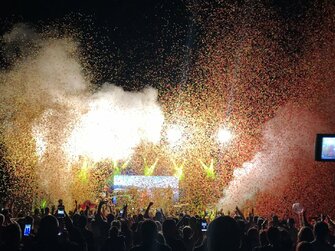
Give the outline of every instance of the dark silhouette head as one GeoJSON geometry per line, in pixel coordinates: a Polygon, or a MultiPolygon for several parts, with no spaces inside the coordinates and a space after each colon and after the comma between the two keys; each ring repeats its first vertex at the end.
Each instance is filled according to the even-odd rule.
{"type": "Polygon", "coordinates": [[[157,234],[158,234],[157,230],[157,226],[155,222],[151,220],[145,220],[141,225],[141,231],[143,243],[150,243],[154,242],[157,238],[157,234]]]}
{"type": "Polygon", "coordinates": [[[284,229],[283,229],[279,231],[281,232],[280,233],[281,237],[280,236],[281,242],[281,246],[283,250],[291,250],[293,245],[293,243],[291,239],[291,237],[288,231],[284,229]]]}
{"type": "Polygon", "coordinates": [[[259,232],[257,228],[250,228],[247,232],[247,236],[249,241],[253,241],[258,242],[259,240],[259,232]]]}
{"type": "Polygon", "coordinates": [[[111,224],[115,219],[115,216],[112,214],[108,214],[107,217],[107,222],[110,226],[111,224]]]}
{"type": "Polygon", "coordinates": [[[261,246],[265,246],[269,244],[269,242],[267,236],[267,232],[264,230],[262,230],[259,235],[260,239],[260,242],[261,246]]]}
{"type": "Polygon", "coordinates": [[[78,218],[77,225],[80,229],[84,229],[86,226],[88,222],[87,217],[84,215],[80,215],[78,218]]]}
{"type": "Polygon", "coordinates": [[[24,223],[26,224],[30,224],[33,225],[34,223],[34,218],[30,216],[26,216],[24,219],[24,223]]]}
{"type": "Polygon", "coordinates": [[[57,239],[57,236],[59,232],[59,223],[56,217],[52,216],[53,215],[48,215],[41,219],[38,234],[39,236],[41,241],[48,241],[57,239]]]}
{"type": "Polygon", "coordinates": [[[75,213],[72,217],[73,224],[76,226],[78,226],[78,223],[81,215],[80,215],[76,213],[76,215],[75,213]]]}
{"type": "Polygon", "coordinates": [[[119,230],[116,226],[112,226],[109,231],[109,234],[110,238],[116,238],[119,234],[119,230]]]}
{"type": "Polygon", "coordinates": [[[40,210],[37,208],[34,209],[34,214],[35,216],[39,216],[40,214],[40,210]]]}
{"type": "Polygon", "coordinates": [[[50,208],[48,207],[46,207],[44,211],[45,215],[49,215],[50,213],[50,208]]]}
{"type": "Polygon", "coordinates": [[[293,228],[295,225],[295,220],[293,218],[289,218],[287,221],[287,225],[291,228],[293,228]]]}
{"type": "Polygon", "coordinates": [[[278,246],[280,245],[280,241],[281,235],[279,229],[276,227],[272,227],[274,226],[270,227],[269,228],[267,231],[267,235],[269,243],[274,246],[278,246]]]}
{"type": "Polygon", "coordinates": [[[303,241],[308,242],[312,242],[314,238],[313,231],[310,227],[305,226],[301,228],[298,234],[298,240],[296,241],[301,242],[303,241]]]}
{"type": "Polygon", "coordinates": [[[209,251],[228,251],[233,250],[238,248],[240,244],[240,231],[238,226],[235,220],[229,216],[220,216],[210,223],[208,230],[208,234],[207,243],[209,251]]]}
{"type": "Polygon", "coordinates": [[[165,238],[172,238],[176,237],[177,231],[176,223],[175,220],[171,219],[168,219],[164,221],[162,227],[163,233],[165,238]]]}
{"type": "Polygon", "coordinates": [[[20,226],[16,223],[11,223],[3,229],[2,237],[3,243],[4,241],[5,246],[10,247],[19,247],[21,240],[22,236],[21,235],[21,230],[20,226]]]}
{"type": "Polygon", "coordinates": [[[111,224],[112,228],[113,226],[117,227],[118,231],[122,230],[121,229],[121,222],[119,220],[115,220],[114,221],[113,220],[111,224]]]}
{"type": "Polygon", "coordinates": [[[320,241],[324,241],[327,240],[329,234],[329,230],[328,225],[324,222],[317,222],[314,227],[314,231],[315,239],[320,241]]]}
{"type": "Polygon", "coordinates": [[[190,239],[192,237],[193,231],[191,228],[192,227],[186,226],[183,228],[183,238],[186,239],[190,239]]]}

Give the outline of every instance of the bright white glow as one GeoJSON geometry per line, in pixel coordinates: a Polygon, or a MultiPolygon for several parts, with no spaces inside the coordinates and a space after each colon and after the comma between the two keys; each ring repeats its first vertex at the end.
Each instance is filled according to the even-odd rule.
{"type": "Polygon", "coordinates": [[[133,152],[134,148],[142,141],[157,143],[160,141],[161,130],[164,120],[163,114],[156,100],[157,96],[156,90],[150,88],[138,93],[125,92],[121,88],[113,86],[104,91],[102,90],[99,94],[95,95],[89,104],[88,112],[81,117],[71,133],[67,142],[64,146],[65,151],[69,157],[87,156],[94,161],[100,161],[106,159],[110,159],[117,160],[129,158],[133,152]]]}
{"type": "MultiPolygon", "coordinates": [[[[40,124],[36,123],[32,126],[32,135],[35,141],[35,147],[37,155],[40,161],[43,157],[46,151],[48,145],[47,136],[49,132],[49,131],[48,127],[44,124],[40,124]]],[[[46,121],[48,120],[51,115],[52,117],[53,112],[52,110],[48,110],[44,112],[41,118],[41,121],[46,121]]]]}
{"type": "Polygon", "coordinates": [[[182,127],[177,125],[172,125],[167,129],[166,134],[167,139],[168,143],[172,146],[175,146],[181,143],[183,135],[183,131],[184,131],[182,127]]]}
{"type": "Polygon", "coordinates": [[[43,131],[39,131],[38,128],[34,127],[32,129],[32,133],[35,140],[36,148],[36,152],[38,156],[39,160],[41,160],[42,159],[45,152],[46,151],[47,143],[45,140],[44,136],[42,132],[43,131]]]}
{"type": "Polygon", "coordinates": [[[220,128],[217,135],[217,139],[220,144],[225,144],[231,141],[231,140],[233,136],[231,132],[231,131],[226,128],[220,128]]]}

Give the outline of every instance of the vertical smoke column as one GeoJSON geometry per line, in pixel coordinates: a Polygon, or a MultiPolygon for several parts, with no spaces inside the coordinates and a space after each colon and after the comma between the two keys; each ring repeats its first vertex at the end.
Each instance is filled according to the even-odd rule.
{"type": "Polygon", "coordinates": [[[45,197],[53,201],[65,194],[67,189],[68,181],[65,157],[60,147],[67,134],[67,128],[73,121],[78,101],[86,94],[87,84],[83,77],[81,67],[76,56],[76,44],[69,39],[44,39],[26,26],[21,24],[14,27],[10,33],[4,35],[3,39],[6,43],[6,51],[20,50],[19,56],[11,55],[12,66],[5,71],[1,72],[1,115],[2,121],[1,125],[2,143],[7,151],[6,159],[12,166],[11,171],[17,182],[13,188],[14,195],[31,195],[45,197]]]}

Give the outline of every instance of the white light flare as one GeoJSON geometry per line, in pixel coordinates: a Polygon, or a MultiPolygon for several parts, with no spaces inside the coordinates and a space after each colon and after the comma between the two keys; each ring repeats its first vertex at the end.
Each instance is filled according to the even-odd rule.
{"type": "Polygon", "coordinates": [[[43,133],[40,131],[39,131],[37,127],[33,127],[32,130],[32,134],[35,140],[36,148],[36,152],[39,159],[40,160],[42,159],[45,152],[46,151],[47,143],[45,140],[43,133]]]}
{"type": "Polygon", "coordinates": [[[217,137],[217,141],[221,144],[226,144],[230,142],[232,140],[233,136],[232,132],[229,129],[222,127],[218,130],[217,137]]]}
{"type": "Polygon", "coordinates": [[[135,148],[143,141],[154,143],[159,143],[161,133],[161,129],[164,122],[164,116],[156,100],[157,95],[156,92],[149,90],[138,93],[128,93],[119,88],[114,87],[111,91],[98,95],[90,102],[88,112],[81,117],[71,133],[67,142],[64,146],[66,154],[72,159],[81,156],[86,156],[97,162],[107,159],[118,160],[127,159],[132,155],[135,148]]]}
{"type": "Polygon", "coordinates": [[[181,126],[177,125],[171,125],[166,131],[166,137],[167,141],[171,147],[174,147],[181,144],[183,140],[183,136],[184,130],[181,126]]]}

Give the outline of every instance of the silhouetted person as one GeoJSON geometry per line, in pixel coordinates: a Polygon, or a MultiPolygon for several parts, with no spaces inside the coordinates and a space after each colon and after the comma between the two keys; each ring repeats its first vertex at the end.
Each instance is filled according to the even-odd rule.
{"type": "Polygon", "coordinates": [[[71,242],[65,240],[61,240],[60,236],[59,235],[60,231],[59,227],[59,223],[56,217],[52,216],[53,215],[48,215],[41,219],[38,233],[37,238],[37,242],[33,249],[33,250],[40,251],[70,251],[79,250],[79,246],[71,242]]]}
{"type": "Polygon", "coordinates": [[[131,251],[171,251],[170,247],[167,246],[162,244],[157,241],[157,234],[158,234],[157,230],[157,226],[155,222],[151,220],[146,220],[141,224],[141,228],[142,244],[140,245],[132,248],[131,251]]]}
{"type": "Polygon", "coordinates": [[[288,232],[293,243],[296,243],[297,242],[298,230],[295,226],[295,222],[293,218],[289,218],[287,221],[288,228],[288,232]]]}
{"type": "Polygon", "coordinates": [[[109,232],[109,237],[105,242],[104,247],[103,245],[102,251],[126,251],[125,238],[126,237],[119,235],[119,230],[116,226],[112,226],[109,232]]]}
{"type": "Polygon", "coordinates": [[[208,251],[231,251],[238,250],[240,243],[240,231],[236,221],[229,216],[220,216],[211,222],[208,228],[207,237],[207,243],[208,251]]]}
{"type": "Polygon", "coordinates": [[[284,229],[282,230],[280,230],[280,247],[282,251],[291,251],[293,247],[294,247],[293,242],[291,239],[291,237],[288,231],[284,229]]]}
{"type": "Polygon", "coordinates": [[[37,208],[35,208],[33,217],[34,221],[34,226],[33,226],[36,231],[38,230],[38,227],[40,223],[41,218],[39,209],[37,208]]]}
{"type": "Polygon", "coordinates": [[[179,238],[178,240],[178,233],[176,224],[175,220],[171,219],[168,219],[164,221],[162,226],[163,234],[165,238],[167,245],[171,247],[172,251],[186,251],[186,248],[183,243],[179,238]]]}
{"type": "Polygon", "coordinates": [[[77,222],[77,226],[86,243],[87,249],[87,251],[93,251],[95,247],[94,244],[94,242],[93,233],[87,229],[87,225],[88,221],[86,216],[84,215],[80,215],[78,218],[77,222]]]}
{"type": "Polygon", "coordinates": [[[47,206],[44,210],[44,216],[46,216],[50,214],[50,208],[48,207],[47,206]]]}
{"type": "Polygon", "coordinates": [[[247,236],[246,240],[247,244],[246,243],[247,247],[248,250],[252,250],[255,246],[256,247],[260,246],[259,233],[258,229],[256,228],[250,228],[247,232],[247,236]]]}
{"type": "Polygon", "coordinates": [[[21,234],[21,230],[19,224],[15,223],[13,223],[8,225],[3,229],[2,238],[3,243],[0,247],[0,250],[13,251],[17,251],[21,250],[20,248],[20,244],[22,235],[21,234]]]}
{"type": "Polygon", "coordinates": [[[194,239],[192,238],[193,234],[193,230],[189,226],[185,226],[183,229],[183,232],[182,241],[184,245],[185,246],[187,251],[193,251],[194,247],[194,239]]]}
{"type": "Polygon", "coordinates": [[[310,227],[305,226],[303,227],[299,230],[298,235],[297,243],[304,241],[308,242],[312,242],[314,240],[314,236],[313,231],[310,227]]]}
{"type": "Polygon", "coordinates": [[[313,242],[312,243],[313,249],[316,251],[330,251],[335,250],[328,242],[329,232],[328,226],[326,223],[322,222],[319,222],[315,224],[314,229],[314,234],[315,238],[313,242]]]}
{"type": "Polygon", "coordinates": [[[129,250],[132,245],[132,235],[131,231],[128,226],[128,222],[124,219],[120,219],[121,227],[119,230],[122,236],[124,236],[125,240],[126,248],[126,250],[129,250]]]}

